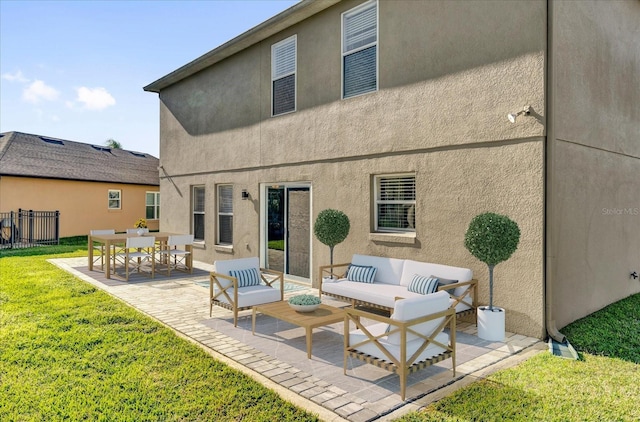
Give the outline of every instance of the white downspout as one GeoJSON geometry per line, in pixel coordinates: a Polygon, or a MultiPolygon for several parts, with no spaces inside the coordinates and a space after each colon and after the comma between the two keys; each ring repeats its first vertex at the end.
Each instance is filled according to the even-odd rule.
{"type": "Polygon", "coordinates": [[[555,72],[553,54],[553,31],[554,27],[553,0],[547,0],[547,24],[546,65],[545,109],[546,119],[545,166],[545,239],[545,291],[544,295],[545,303],[545,324],[547,334],[557,342],[564,343],[567,339],[557,328],[553,313],[553,283],[555,278],[556,258],[555,237],[557,232],[553,227],[556,223],[554,210],[556,206],[553,200],[555,190],[554,186],[555,168],[555,138],[554,121],[555,91],[553,87],[555,80],[555,72]]]}

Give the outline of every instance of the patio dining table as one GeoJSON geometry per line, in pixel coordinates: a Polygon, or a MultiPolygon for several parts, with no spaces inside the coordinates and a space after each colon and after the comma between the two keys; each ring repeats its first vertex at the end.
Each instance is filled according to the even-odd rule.
{"type": "MultiPolygon", "coordinates": [[[[107,279],[111,279],[111,269],[110,265],[111,255],[111,246],[116,245],[125,245],[127,237],[138,237],[139,235],[135,233],[116,233],[118,234],[95,235],[88,235],[88,267],[89,271],[93,271],[93,251],[94,253],[93,242],[105,245],[106,260],[107,264],[105,271],[105,276],[107,279]]],[[[144,236],[154,236],[157,242],[165,245],[168,240],[169,236],[178,234],[180,233],[164,232],[150,232],[143,235],[144,236]]],[[[191,252],[191,245],[187,245],[186,247],[189,252],[191,252]]]]}

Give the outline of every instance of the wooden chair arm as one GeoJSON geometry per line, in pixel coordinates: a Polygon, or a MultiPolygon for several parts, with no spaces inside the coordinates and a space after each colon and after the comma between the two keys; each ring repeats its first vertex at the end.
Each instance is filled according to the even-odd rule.
{"type": "Polygon", "coordinates": [[[459,287],[463,287],[469,285],[469,286],[473,286],[477,285],[478,281],[477,279],[473,279],[468,281],[449,284],[441,286],[439,286],[437,290],[439,291],[444,290],[448,290],[455,289],[459,287]]]}
{"type": "Polygon", "coordinates": [[[322,281],[322,274],[326,272],[329,276],[338,275],[330,271],[327,271],[328,268],[329,270],[333,267],[334,269],[338,267],[346,267],[352,264],[350,263],[341,263],[339,264],[334,264],[333,266],[329,265],[320,266],[319,269],[320,278],[322,281]]]}
{"type": "MultiPolygon", "coordinates": [[[[455,309],[451,308],[435,313],[404,321],[396,320],[391,318],[354,308],[344,308],[345,316],[345,321],[352,315],[351,319],[362,318],[390,324],[399,327],[408,327],[419,324],[448,315],[455,316],[455,309]]],[[[346,336],[349,333],[345,333],[346,336]]]]}

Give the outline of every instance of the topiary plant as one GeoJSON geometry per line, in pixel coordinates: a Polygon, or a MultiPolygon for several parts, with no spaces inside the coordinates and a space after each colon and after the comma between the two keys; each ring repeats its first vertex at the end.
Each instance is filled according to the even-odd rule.
{"type": "Polygon", "coordinates": [[[330,248],[330,270],[333,277],[333,251],[335,246],[345,240],[349,233],[350,227],[350,222],[348,217],[341,211],[330,209],[325,209],[319,213],[314,225],[314,234],[318,240],[330,248]]]}
{"type": "Polygon", "coordinates": [[[465,246],[473,256],[488,265],[489,271],[489,287],[490,293],[489,306],[489,310],[493,312],[493,270],[496,265],[508,259],[518,247],[520,236],[520,231],[518,225],[508,217],[503,215],[488,212],[480,214],[473,218],[465,235],[465,246]]]}

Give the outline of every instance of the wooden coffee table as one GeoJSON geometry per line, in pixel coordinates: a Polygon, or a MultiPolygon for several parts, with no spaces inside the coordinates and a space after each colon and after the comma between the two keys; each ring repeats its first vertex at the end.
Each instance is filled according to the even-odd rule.
{"type": "Polygon", "coordinates": [[[281,301],[258,305],[253,307],[252,320],[252,332],[255,336],[255,327],[256,315],[258,312],[264,315],[270,316],[297,326],[305,328],[306,332],[306,339],[307,357],[311,359],[312,343],[312,329],[342,321],[344,320],[344,310],[323,304],[321,304],[319,308],[312,312],[299,312],[290,307],[287,301],[281,301]]]}

